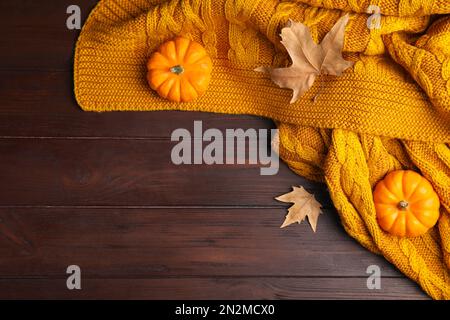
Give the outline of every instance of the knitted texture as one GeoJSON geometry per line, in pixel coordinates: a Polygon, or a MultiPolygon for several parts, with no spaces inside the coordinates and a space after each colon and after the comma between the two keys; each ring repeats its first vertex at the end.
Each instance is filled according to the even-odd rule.
{"type": "Polygon", "coordinates": [[[381,29],[369,30],[366,25],[369,15],[365,14],[370,1],[342,0],[166,0],[102,0],[93,11],[83,29],[76,47],[74,74],[76,99],[86,112],[176,110],[258,115],[275,120],[280,131],[279,140],[280,157],[297,173],[310,179],[326,183],[345,230],[370,251],[382,255],[435,299],[450,299],[450,16],[450,0],[378,0],[382,15],[381,29]],[[289,19],[307,24],[315,41],[319,42],[343,14],[350,13],[350,20],[346,29],[343,54],[346,59],[356,63],[340,77],[320,76],[313,87],[295,104],[289,105],[291,91],[278,88],[265,75],[252,71],[259,66],[287,66],[290,62],[288,54],[280,43],[279,33],[289,19]],[[438,225],[422,237],[401,239],[388,235],[377,224],[372,192],[374,185],[388,173],[398,169],[411,169],[421,172],[433,185],[441,200],[442,210],[438,225]],[[150,90],[145,78],[147,58],[164,42],[180,34],[202,43],[213,59],[214,68],[210,87],[206,94],[192,103],[177,104],[166,101],[150,90]],[[313,99],[320,91],[319,99],[313,99]]]}

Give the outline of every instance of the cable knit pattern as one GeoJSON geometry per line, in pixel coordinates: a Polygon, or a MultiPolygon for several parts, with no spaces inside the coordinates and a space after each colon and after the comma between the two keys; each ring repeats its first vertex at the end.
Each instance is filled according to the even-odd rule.
{"type": "MultiPolygon", "coordinates": [[[[436,236],[437,230],[432,231],[421,237],[412,239],[405,238],[401,239],[392,236],[382,231],[378,225],[372,195],[371,176],[374,170],[384,170],[388,172],[396,168],[387,162],[369,167],[367,159],[377,158],[377,154],[384,151],[377,148],[363,147],[368,142],[373,143],[374,137],[361,137],[354,133],[343,130],[337,129],[333,131],[333,144],[328,155],[325,170],[325,176],[334,203],[344,222],[350,219],[347,229],[358,230],[351,233],[357,239],[361,238],[370,243],[362,243],[368,246],[375,246],[391,262],[409,277],[419,283],[426,292],[436,299],[450,299],[450,293],[449,272],[444,262],[440,248],[440,242],[436,236]],[[355,216],[359,215],[361,220],[356,224],[355,216]],[[362,223],[366,227],[366,231],[361,227],[362,223]],[[363,237],[358,233],[363,232],[363,237]],[[371,235],[369,240],[367,234],[371,235]],[[354,216],[349,219],[349,215],[354,216]]],[[[443,211],[444,215],[449,213],[443,211]]]]}
{"type": "Polygon", "coordinates": [[[382,255],[435,299],[450,299],[450,16],[450,1],[444,0],[289,0],[101,0],[86,22],[76,47],[74,71],[75,93],[80,106],[88,112],[175,110],[249,114],[272,118],[279,128],[278,146],[281,158],[298,174],[312,180],[326,183],[345,230],[371,252],[382,255]],[[346,29],[343,55],[356,63],[340,77],[320,76],[313,87],[295,104],[289,105],[291,91],[277,88],[266,76],[252,71],[255,67],[264,65],[285,66],[291,62],[280,41],[279,33],[289,19],[308,24],[315,41],[319,42],[346,11],[351,15],[346,29]],[[383,232],[377,223],[372,193],[374,187],[387,173],[398,169],[410,169],[418,171],[432,183],[441,200],[442,210],[438,225],[421,237],[400,239],[383,232]],[[210,88],[206,94],[192,103],[179,104],[167,102],[149,89],[145,77],[147,59],[158,46],[176,35],[182,35],[202,43],[213,59],[214,67],[210,88]],[[365,13],[369,4],[379,5],[382,13],[381,30],[369,30],[366,25],[369,16],[365,13]],[[320,87],[320,97],[313,101],[320,87]]]}
{"type": "Polygon", "coordinates": [[[443,14],[450,12],[450,3],[446,0],[380,0],[376,1],[370,0],[297,0],[297,2],[308,4],[312,6],[321,7],[332,9],[339,9],[345,11],[351,11],[361,13],[366,12],[369,5],[378,5],[381,9],[381,13],[385,15],[400,16],[420,15],[443,14]]]}

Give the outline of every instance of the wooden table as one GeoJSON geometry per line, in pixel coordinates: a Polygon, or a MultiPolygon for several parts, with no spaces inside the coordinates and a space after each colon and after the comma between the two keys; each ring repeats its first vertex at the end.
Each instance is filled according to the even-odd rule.
{"type": "Polygon", "coordinates": [[[72,4],[79,4],[84,20],[97,1],[46,1],[16,0],[0,2],[0,13],[0,298],[54,298],[241,299],[371,298],[384,299],[427,298],[419,288],[383,259],[370,253],[344,233],[324,186],[308,182],[294,174],[283,164],[277,176],[261,176],[257,165],[226,166],[175,166],[170,162],[171,143],[170,136],[175,128],[193,128],[193,120],[202,120],[206,128],[273,128],[273,122],[253,117],[171,112],[94,114],[81,112],[74,99],[72,77],[72,61],[74,44],[79,32],[66,29],[66,8],[72,4]],[[306,223],[280,230],[287,206],[272,199],[276,196],[289,191],[292,185],[302,185],[315,194],[325,207],[316,235],[306,223]],[[66,286],[68,265],[79,265],[82,271],[82,290],[68,290],[66,286]],[[382,270],[381,290],[368,290],[366,268],[377,264],[382,270]]]}

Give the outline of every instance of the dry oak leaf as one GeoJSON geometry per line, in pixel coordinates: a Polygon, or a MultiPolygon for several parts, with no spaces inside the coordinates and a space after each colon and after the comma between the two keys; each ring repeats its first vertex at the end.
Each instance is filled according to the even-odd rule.
{"type": "Polygon", "coordinates": [[[284,222],[280,228],[283,228],[295,223],[300,223],[307,217],[310,224],[314,232],[316,232],[317,226],[318,218],[321,213],[321,204],[317,201],[313,195],[309,193],[302,187],[293,187],[293,191],[289,193],[283,195],[276,198],[275,199],[282,202],[291,203],[295,204],[288,209],[288,214],[284,222]]]}
{"type": "Polygon", "coordinates": [[[307,26],[303,24],[289,20],[287,27],[283,28],[281,33],[282,43],[287,50],[292,60],[292,65],[287,68],[281,68],[259,67],[255,71],[269,73],[273,82],[282,88],[288,88],[293,90],[293,97],[291,103],[295,102],[307,91],[312,87],[318,75],[330,75],[339,76],[347,69],[355,63],[345,60],[342,56],[344,41],[345,28],[349,20],[348,14],[339,19],[337,22],[319,45],[315,43],[307,26]]]}

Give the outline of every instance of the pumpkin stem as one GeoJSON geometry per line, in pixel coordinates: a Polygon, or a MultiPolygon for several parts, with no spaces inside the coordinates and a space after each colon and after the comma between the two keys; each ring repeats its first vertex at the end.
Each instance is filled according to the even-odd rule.
{"type": "Polygon", "coordinates": [[[177,65],[173,67],[169,70],[173,73],[179,75],[183,73],[184,73],[185,70],[184,70],[183,66],[179,65],[177,65]]]}
{"type": "Polygon", "coordinates": [[[399,202],[398,206],[400,210],[406,210],[409,205],[409,203],[407,201],[403,200],[399,202]]]}

